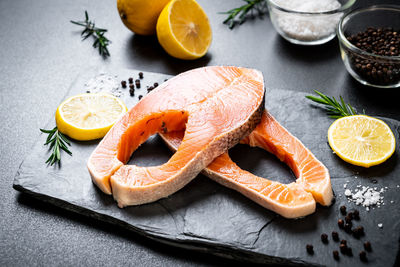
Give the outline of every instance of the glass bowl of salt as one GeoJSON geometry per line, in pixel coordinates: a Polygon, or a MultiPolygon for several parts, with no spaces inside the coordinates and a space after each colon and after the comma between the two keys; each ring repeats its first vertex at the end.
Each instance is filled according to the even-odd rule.
{"type": "Polygon", "coordinates": [[[336,26],[343,15],[352,7],[356,0],[267,0],[270,17],[272,23],[277,32],[285,39],[294,44],[307,45],[319,45],[328,42],[336,36],[336,26]]]}

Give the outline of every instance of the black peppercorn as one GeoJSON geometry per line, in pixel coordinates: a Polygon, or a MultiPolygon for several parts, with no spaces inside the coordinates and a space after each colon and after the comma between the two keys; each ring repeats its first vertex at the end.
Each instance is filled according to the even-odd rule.
{"type": "Polygon", "coordinates": [[[368,241],[364,243],[364,246],[365,250],[369,252],[372,251],[371,243],[368,241]]]}
{"type": "Polygon", "coordinates": [[[339,244],[341,245],[339,247],[342,254],[346,254],[347,250],[347,245],[343,244],[339,244]]]}
{"type": "Polygon", "coordinates": [[[138,80],[135,80],[135,84],[137,88],[140,88],[141,84],[140,85],[140,80],[136,79],[138,80]]]}
{"type": "Polygon", "coordinates": [[[324,243],[328,243],[328,235],[324,233],[322,234],[321,235],[321,241],[324,243]]]}
{"type": "Polygon", "coordinates": [[[131,89],[129,90],[130,96],[134,96],[134,89],[131,89]]]}
{"type": "Polygon", "coordinates": [[[139,94],[138,99],[141,100],[143,96],[141,94],[140,96],[139,94]]]}
{"type": "Polygon", "coordinates": [[[131,85],[133,82],[133,78],[131,76],[128,80],[131,85]]]}
{"type": "Polygon", "coordinates": [[[147,88],[148,93],[149,92],[153,90],[154,88],[155,87],[151,86],[147,88]]]}
{"type": "Polygon", "coordinates": [[[337,232],[333,231],[332,234],[332,238],[334,241],[338,241],[339,240],[339,236],[337,232]]]}
{"type": "Polygon", "coordinates": [[[122,88],[126,88],[127,86],[126,81],[121,81],[121,84],[122,88]]]}
{"type": "Polygon", "coordinates": [[[129,87],[132,91],[134,89],[134,85],[132,84],[130,84],[129,87]]]}
{"type": "Polygon", "coordinates": [[[311,244],[307,244],[306,247],[307,252],[310,254],[314,254],[313,246],[311,244]]]}
{"type": "Polygon", "coordinates": [[[352,248],[351,247],[347,247],[346,254],[349,256],[353,256],[352,248]]]}
{"type": "Polygon", "coordinates": [[[344,222],[341,218],[340,220],[339,218],[338,223],[339,228],[343,228],[344,226],[344,222]]]}
{"type": "Polygon", "coordinates": [[[139,72],[139,74],[138,74],[140,79],[143,79],[143,72],[139,72]]]}
{"type": "Polygon", "coordinates": [[[347,223],[351,222],[353,218],[352,213],[348,213],[345,218],[345,220],[347,223]]]}
{"type": "Polygon", "coordinates": [[[340,244],[342,244],[347,245],[347,241],[345,240],[341,240],[340,244]]]}
{"type": "Polygon", "coordinates": [[[159,85],[156,81],[153,85],[155,89],[158,85],[159,85]]]}
{"type": "Polygon", "coordinates": [[[358,238],[364,235],[364,228],[361,226],[359,226],[353,229],[352,230],[353,236],[357,238],[358,238]]]}
{"type": "Polygon", "coordinates": [[[346,207],[345,206],[341,206],[340,209],[340,211],[342,215],[346,215],[346,207]]]}
{"type": "Polygon", "coordinates": [[[351,222],[346,222],[344,226],[344,230],[348,233],[351,233],[352,231],[352,222],[350,221],[351,222]]]}
{"type": "Polygon", "coordinates": [[[367,262],[368,261],[367,256],[365,251],[361,251],[359,254],[360,260],[364,262],[367,262]]]}
{"type": "Polygon", "coordinates": [[[335,260],[339,260],[339,252],[336,250],[333,251],[333,256],[335,260]]]}

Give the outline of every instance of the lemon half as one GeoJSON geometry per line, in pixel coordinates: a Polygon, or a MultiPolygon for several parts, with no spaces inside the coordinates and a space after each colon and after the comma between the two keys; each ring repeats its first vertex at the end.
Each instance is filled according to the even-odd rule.
{"type": "Polygon", "coordinates": [[[59,105],[56,112],[56,123],[59,131],[76,140],[91,140],[104,137],[105,135],[113,125],[127,110],[127,108],[121,100],[114,96],[104,93],[97,93],[95,94],[82,94],[70,97],[59,105]]]}
{"type": "Polygon", "coordinates": [[[394,134],[386,123],[381,120],[371,117],[363,115],[355,115],[341,118],[335,121],[330,127],[328,131],[328,140],[331,147],[336,154],[345,161],[355,165],[366,167],[377,165],[387,160],[394,153],[396,144],[394,134]]]}
{"type": "Polygon", "coordinates": [[[204,56],[207,52],[212,40],[212,32],[208,17],[200,5],[195,0],[172,0],[163,9],[158,19],[157,26],[157,35],[159,42],[166,52],[172,56],[181,59],[196,59],[204,56]]]}

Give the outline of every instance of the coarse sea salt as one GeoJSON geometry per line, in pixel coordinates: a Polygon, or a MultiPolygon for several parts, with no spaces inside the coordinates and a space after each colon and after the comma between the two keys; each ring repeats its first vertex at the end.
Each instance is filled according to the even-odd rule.
{"type": "Polygon", "coordinates": [[[384,201],[383,203],[384,198],[383,194],[386,190],[383,188],[380,189],[380,191],[377,187],[373,187],[357,185],[358,190],[357,188],[353,191],[350,189],[346,189],[344,194],[348,199],[349,202],[352,202],[359,206],[360,205],[367,208],[365,209],[369,212],[369,207],[373,206],[377,206],[378,208],[382,205],[384,205],[384,201]]]}
{"type": "MultiPolygon", "coordinates": [[[[284,34],[291,38],[304,41],[310,41],[319,40],[332,35],[335,34],[336,26],[340,19],[342,13],[329,14],[315,14],[311,15],[307,14],[302,14],[290,13],[276,9],[271,9],[271,18],[273,22],[275,21],[279,29],[282,30],[284,34]]],[[[340,2],[336,0],[275,0],[274,2],[279,6],[286,9],[299,12],[325,12],[334,10],[340,8],[341,6],[340,2]]]]}
{"type": "Polygon", "coordinates": [[[117,97],[121,96],[122,92],[119,86],[119,82],[116,80],[117,76],[113,76],[103,73],[101,73],[95,77],[91,79],[85,84],[86,89],[85,87],[87,93],[108,93],[113,95],[117,97]]]}

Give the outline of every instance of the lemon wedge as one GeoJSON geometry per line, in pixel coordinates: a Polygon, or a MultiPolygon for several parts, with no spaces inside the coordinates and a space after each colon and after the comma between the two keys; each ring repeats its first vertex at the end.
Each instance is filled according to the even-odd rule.
{"type": "Polygon", "coordinates": [[[394,134],[386,123],[381,120],[371,117],[363,115],[355,115],[341,118],[335,121],[330,127],[328,131],[328,140],[331,147],[336,154],[345,161],[355,165],[366,167],[377,165],[387,160],[394,153],[396,144],[394,134]]]}
{"type": "Polygon", "coordinates": [[[103,93],[97,93],[95,94],[82,94],[70,97],[61,103],[57,109],[56,114],[56,122],[58,129],[61,133],[65,134],[74,139],[79,140],[91,140],[104,137],[105,135],[113,125],[127,110],[127,108],[121,100],[109,94],[103,93]]]}
{"type": "Polygon", "coordinates": [[[195,0],[172,0],[163,9],[158,19],[156,29],[159,42],[166,52],[170,55],[177,58],[187,60],[200,58],[206,54],[211,43],[212,37],[212,32],[208,17],[200,5],[195,0]]]}

